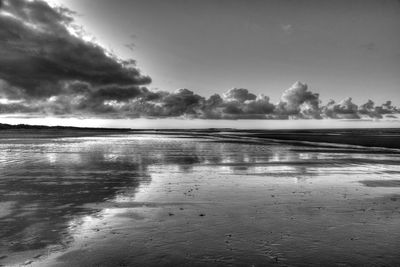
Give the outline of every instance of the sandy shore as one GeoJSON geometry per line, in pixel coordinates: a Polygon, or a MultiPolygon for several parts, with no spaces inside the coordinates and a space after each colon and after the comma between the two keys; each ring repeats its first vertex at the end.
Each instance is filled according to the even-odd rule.
{"type": "Polygon", "coordinates": [[[126,135],[49,138],[36,138],[34,143],[25,138],[12,142],[0,141],[0,165],[2,176],[0,183],[0,264],[8,266],[213,266],[358,266],[362,265],[383,266],[395,266],[400,264],[398,249],[400,245],[400,213],[399,154],[392,151],[379,151],[355,147],[343,148],[296,145],[271,142],[235,142],[235,138],[211,138],[203,133],[200,137],[175,135],[126,135]]]}
{"type": "Polygon", "coordinates": [[[214,138],[219,137],[223,138],[224,143],[228,139],[233,139],[238,141],[251,142],[261,142],[265,139],[268,143],[272,141],[290,144],[313,145],[318,147],[325,146],[337,146],[341,145],[374,147],[379,148],[383,148],[400,149],[400,129],[396,128],[387,128],[385,129],[323,129],[301,130],[250,130],[220,129],[168,130],[133,130],[132,132],[136,134],[141,134],[154,133],[164,135],[176,135],[214,138]]]}

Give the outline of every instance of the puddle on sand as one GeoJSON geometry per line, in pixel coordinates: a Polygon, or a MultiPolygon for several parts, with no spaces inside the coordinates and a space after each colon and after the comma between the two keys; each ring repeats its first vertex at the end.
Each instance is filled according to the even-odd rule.
{"type": "Polygon", "coordinates": [[[400,261],[397,249],[400,245],[400,226],[399,189],[393,182],[400,168],[395,162],[400,159],[398,154],[372,153],[363,149],[355,149],[348,153],[342,149],[311,150],[306,147],[268,143],[264,145],[240,143],[209,142],[205,139],[123,135],[119,136],[52,139],[33,142],[0,143],[1,176],[0,181],[0,217],[0,265],[59,266],[131,266],[143,264],[150,265],[252,265],[261,266],[270,264],[303,266],[338,265],[399,265],[400,261]]]}

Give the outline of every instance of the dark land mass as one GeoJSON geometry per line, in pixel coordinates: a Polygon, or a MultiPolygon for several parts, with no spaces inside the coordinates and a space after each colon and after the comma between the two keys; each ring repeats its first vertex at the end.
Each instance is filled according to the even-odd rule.
{"type": "Polygon", "coordinates": [[[309,145],[316,145],[320,147],[327,146],[331,144],[349,145],[400,149],[400,128],[348,129],[318,129],[296,130],[256,130],[221,128],[195,129],[141,129],[119,128],[99,128],[77,127],[51,126],[35,126],[22,124],[18,125],[0,124],[0,138],[24,138],[28,137],[33,138],[88,136],[128,133],[137,134],[147,134],[152,133],[166,135],[175,135],[177,134],[188,137],[195,136],[196,138],[203,137],[207,138],[211,137],[220,138],[230,138],[235,142],[261,142],[265,140],[295,144],[298,143],[310,142],[309,145]]]}
{"type": "Polygon", "coordinates": [[[0,138],[9,138],[13,139],[30,138],[46,138],[69,137],[77,137],[92,136],[127,133],[132,129],[122,128],[117,129],[115,128],[99,128],[77,127],[53,126],[31,125],[21,124],[17,125],[3,124],[0,123],[0,138]]]}

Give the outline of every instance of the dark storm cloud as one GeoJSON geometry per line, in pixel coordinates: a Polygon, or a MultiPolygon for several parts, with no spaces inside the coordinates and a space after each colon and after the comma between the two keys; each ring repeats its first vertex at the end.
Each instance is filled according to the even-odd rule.
{"type": "Polygon", "coordinates": [[[147,84],[151,81],[149,77],[142,76],[137,68],[133,65],[134,61],[123,62],[110,55],[102,48],[94,43],[88,42],[70,32],[67,27],[73,22],[70,11],[66,9],[54,9],[43,1],[5,0],[2,5],[0,17],[0,78],[8,83],[8,87],[1,92],[4,96],[11,98],[40,99],[60,95],[62,88],[61,83],[72,81],[80,81],[89,83],[91,87],[95,88],[111,84],[136,86],[147,84]]]}
{"type": "Polygon", "coordinates": [[[115,100],[118,101],[127,101],[133,98],[140,96],[146,92],[147,90],[144,88],[137,87],[135,86],[123,87],[115,85],[112,85],[98,89],[89,95],[90,100],[97,101],[115,100]]]}
{"type": "Polygon", "coordinates": [[[35,113],[40,112],[40,109],[36,107],[31,106],[27,106],[19,103],[12,103],[10,104],[0,104],[0,114],[3,113],[7,114],[14,113],[35,113]]]}

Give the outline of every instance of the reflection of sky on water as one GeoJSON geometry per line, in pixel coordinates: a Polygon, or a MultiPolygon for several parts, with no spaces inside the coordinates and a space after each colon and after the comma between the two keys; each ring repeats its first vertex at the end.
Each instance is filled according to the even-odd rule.
{"type": "MultiPolygon", "coordinates": [[[[171,137],[122,135],[124,136],[23,140],[10,142],[6,140],[0,141],[0,200],[1,204],[0,221],[0,252],[5,254],[43,248],[53,245],[65,245],[72,240],[76,240],[81,233],[95,233],[95,227],[105,215],[111,217],[122,210],[107,208],[98,209],[87,204],[110,202],[119,203],[141,201],[187,201],[187,195],[182,196],[181,191],[186,189],[187,181],[196,181],[210,192],[214,192],[216,197],[221,190],[229,190],[231,185],[227,185],[221,175],[230,175],[244,177],[239,180],[235,180],[236,186],[232,192],[240,193],[237,185],[255,186],[259,183],[291,185],[311,180],[317,182],[332,184],[348,183],[370,177],[373,173],[384,179],[393,179],[393,172],[400,172],[400,167],[394,163],[400,159],[398,154],[365,154],[362,149],[349,149],[348,153],[331,148],[317,149],[310,151],[293,146],[273,143],[264,145],[214,142],[196,139],[182,139],[171,137]]],[[[199,195],[198,200],[209,200],[211,195],[199,195]]],[[[221,198],[229,196],[229,191],[226,196],[221,192],[221,198]]]]}
{"type": "Polygon", "coordinates": [[[86,141],[79,139],[51,140],[21,140],[21,144],[14,140],[11,144],[5,140],[1,142],[0,187],[0,200],[2,211],[4,207],[3,203],[12,203],[5,213],[3,210],[0,220],[0,253],[8,254],[43,248],[53,245],[66,245],[69,241],[68,225],[70,220],[96,211],[84,206],[86,204],[106,201],[127,188],[136,188],[140,183],[148,182],[150,178],[146,171],[146,166],[138,160],[134,160],[123,147],[113,144],[113,142],[103,143],[104,140],[92,140],[86,141]]]}

